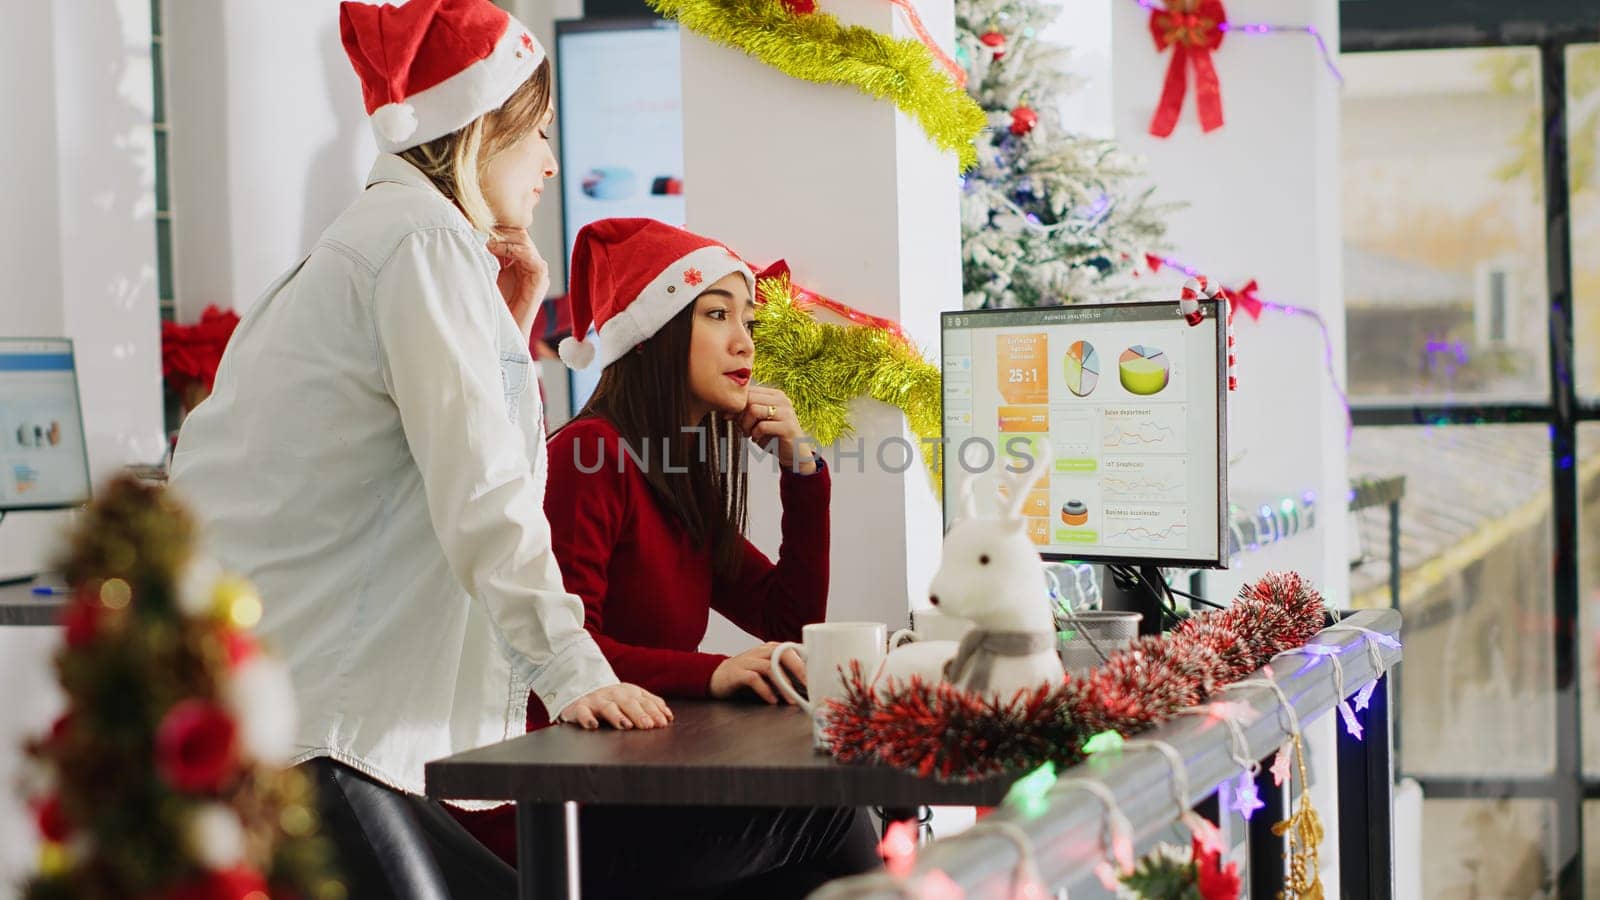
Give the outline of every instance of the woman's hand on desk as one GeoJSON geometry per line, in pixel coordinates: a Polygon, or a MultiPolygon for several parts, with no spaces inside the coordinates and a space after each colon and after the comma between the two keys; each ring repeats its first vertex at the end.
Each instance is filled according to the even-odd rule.
{"type": "MultiPolygon", "coordinates": [[[[710,683],[710,692],[716,699],[727,699],[743,688],[749,688],[769,704],[780,703],[780,697],[770,683],[770,657],[778,642],[768,642],[723,661],[713,672],[710,683]]],[[[794,651],[790,649],[780,658],[792,681],[802,686],[806,683],[805,664],[794,651]]]]}
{"type": "Polygon", "coordinates": [[[623,683],[599,689],[583,696],[571,703],[559,716],[557,720],[576,724],[586,729],[597,729],[601,720],[619,729],[664,727],[672,722],[673,715],[666,703],[659,697],[635,685],[623,683]]]}

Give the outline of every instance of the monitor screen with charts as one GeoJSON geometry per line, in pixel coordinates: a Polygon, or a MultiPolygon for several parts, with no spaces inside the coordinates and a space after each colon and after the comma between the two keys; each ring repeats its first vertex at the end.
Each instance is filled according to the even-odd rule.
{"type": "Polygon", "coordinates": [[[1191,327],[1172,302],[943,313],[942,320],[945,519],[948,525],[962,480],[973,479],[976,497],[995,497],[1000,469],[1040,455],[1038,444],[1048,442],[1051,467],[1022,504],[1030,535],[1046,559],[1199,568],[1226,567],[1226,333],[1219,323],[1217,301],[1206,301],[1203,321],[1191,327]]]}
{"type": "Polygon", "coordinates": [[[80,505],[90,498],[90,478],[71,340],[0,338],[0,511],[61,508],[80,505]]]}

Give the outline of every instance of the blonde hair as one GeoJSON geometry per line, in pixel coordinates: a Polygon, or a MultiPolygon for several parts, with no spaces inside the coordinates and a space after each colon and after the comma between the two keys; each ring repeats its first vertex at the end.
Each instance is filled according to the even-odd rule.
{"type": "Polygon", "coordinates": [[[404,151],[399,155],[423,172],[439,189],[457,205],[474,228],[488,233],[495,223],[480,184],[488,161],[538,127],[551,103],[551,66],[547,58],[500,107],[474,120],[455,132],[404,151]]]}

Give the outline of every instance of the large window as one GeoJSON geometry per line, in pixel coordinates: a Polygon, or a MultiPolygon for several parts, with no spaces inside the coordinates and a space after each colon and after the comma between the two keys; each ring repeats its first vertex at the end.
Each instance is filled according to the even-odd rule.
{"type": "MultiPolygon", "coordinates": [[[[1346,90],[1343,101],[1343,203],[1349,382],[1357,427],[1350,458],[1352,475],[1405,475],[1398,558],[1406,650],[1397,705],[1398,769],[1423,786],[1423,892],[1426,897],[1600,897],[1600,860],[1600,566],[1600,420],[1600,340],[1600,24],[1590,4],[1568,0],[1526,0],[1517,4],[1464,4],[1433,0],[1391,5],[1348,0],[1341,4],[1346,90]]],[[[1360,515],[1364,563],[1352,579],[1358,602],[1388,604],[1388,523],[1379,511],[1360,515]]]]}

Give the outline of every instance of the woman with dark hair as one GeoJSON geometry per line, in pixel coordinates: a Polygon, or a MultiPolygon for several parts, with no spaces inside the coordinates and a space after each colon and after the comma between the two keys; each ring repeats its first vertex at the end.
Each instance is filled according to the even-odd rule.
{"type": "MultiPolygon", "coordinates": [[[[665,698],[780,700],[768,679],[772,642],[800,639],[802,626],[825,618],[828,581],[830,480],[819,456],[807,445],[791,404],[779,390],[751,384],[754,277],[739,259],[717,242],[651,220],[611,219],[590,224],[577,236],[569,278],[575,336],[597,324],[599,349],[582,338],[562,341],[561,357],[576,368],[598,360],[604,369],[595,392],[576,418],[550,438],[546,509],[564,582],[585,604],[585,623],[619,677],[665,698]],[[775,564],[745,539],[747,440],[773,452],[781,469],[782,545],[775,564]],[[732,657],[698,651],[713,608],[763,643],[732,657]]],[[[743,895],[803,896],[824,881],[877,865],[870,821],[854,809],[687,809],[591,806],[581,809],[582,877],[585,896],[743,895]]],[[[513,854],[509,815],[477,832],[507,858],[513,854]]],[[[549,722],[536,697],[529,704],[529,729],[549,722]]],[[[782,660],[794,678],[804,681],[804,664],[792,653],[782,660]]]]}

